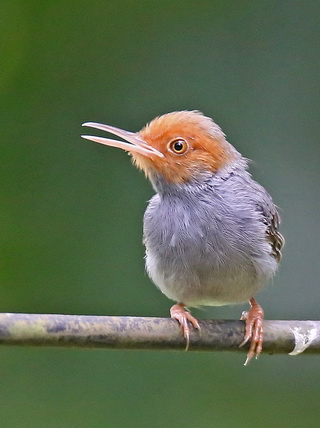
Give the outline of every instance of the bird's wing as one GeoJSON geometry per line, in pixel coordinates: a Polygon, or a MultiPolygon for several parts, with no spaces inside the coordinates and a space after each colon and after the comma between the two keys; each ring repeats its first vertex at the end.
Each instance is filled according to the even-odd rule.
{"type": "Polygon", "coordinates": [[[280,224],[280,217],[275,207],[274,208],[274,212],[270,219],[267,230],[267,235],[272,247],[272,252],[273,256],[277,259],[278,262],[280,262],[282,255],[281,250],[283,247],[285,242],[284,238],[278,229],[280,224]]]}
{"type": "Polygon", "coordinates": [[[284,245],[285,241],[283,236],[279,231],[279,226],[281,221],[279,213],[270,196],[265,192],[265,197],[264,204],[258,205],[259,211],[261,211],[263,215],[263,220],[267,227],[266,231],[267,235],[267,238],[271,245],[272,249],[272,254],[279,263],[282,257],[281,250],[284,245]]]}

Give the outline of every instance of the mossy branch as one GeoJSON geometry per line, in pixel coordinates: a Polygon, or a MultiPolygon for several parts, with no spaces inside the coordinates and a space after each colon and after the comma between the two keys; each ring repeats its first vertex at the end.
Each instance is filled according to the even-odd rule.
{"type": "MultiPolygon", "coordinates": [[[[0,317],[0,344],[5,345],[49,346],[68,347],[169,350],[185,350],[186,344],[176,321],[164,318],[62,315],[3,313],[0,317]]],[[[274,321],[266,320],[264,324],[265,337],[264,342],[264,353],[290,353],[297,354],[302,352],[309,353],[320,353],[320,321],[274,321]]],[[[189,351],[245,351],[248,347],[238,348],[244,337],[244,322],[231,320],[200,320],[201,332],[191,331],[189,351]]]]}

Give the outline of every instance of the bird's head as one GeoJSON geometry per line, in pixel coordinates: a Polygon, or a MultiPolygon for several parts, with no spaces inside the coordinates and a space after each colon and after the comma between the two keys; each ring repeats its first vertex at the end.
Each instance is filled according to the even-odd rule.
{"type": "Polygon", "coordinates": [[[214,174],[236,158],[238,154],[226,140],[223,131],[210,118],[197,111],[182,111],[165,114],[153,120],[137,133],[128,132],[108,125],[90,122],[84,123],[83,125],[109,132],[127,141],[122,141],[93,136],[83,135],[82,137],[99,143],[124,149],[130,153],[136,166],[144,171],[151,180],[155,177],[160,176],[168,183],[180,184],[187,183],[201,175],[214,174]]]}

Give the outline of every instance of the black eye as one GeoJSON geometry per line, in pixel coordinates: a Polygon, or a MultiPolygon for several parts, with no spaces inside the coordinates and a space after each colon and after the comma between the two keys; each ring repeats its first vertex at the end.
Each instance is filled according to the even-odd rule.
{"type": "Polygon", "coordinates": [[[174,151],[179,152],[183,151],[184,145],[182,141],[178,141],[174,143],[173,147],[174,151]]]}
{"type": "Polygon", "coordinates": [[[178,154],[183,154],[187,151],[188,147],[188,146],[187,142],[183,139],[182,138],[178,138],[176,139],[175,139],[169,143],[168,147],[173,153],[178,154]]]}

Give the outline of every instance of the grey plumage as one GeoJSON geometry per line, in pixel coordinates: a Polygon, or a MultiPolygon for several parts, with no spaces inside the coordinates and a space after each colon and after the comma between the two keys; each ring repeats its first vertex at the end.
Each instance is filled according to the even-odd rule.
{"type": "Polygon", "coordinates": [[[144,241],[146,248],[146,269],[152,280],[166,296],[175,301],[181,301],[190,306],[234,304],[247,301],[272,278],[277,269],[283,243],[282,235],[278,231],[279,215],[271,198],[264,188],[254,181],[247,170],[247,161],[239,155],[237,159],[215,175],[205,174],[185,185],[168,184],[159,176],[154,176],[152,182],[158,192],[150,201],[144,217],[144,241]]]}

